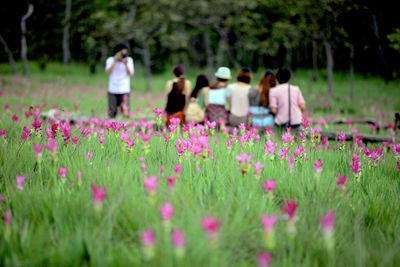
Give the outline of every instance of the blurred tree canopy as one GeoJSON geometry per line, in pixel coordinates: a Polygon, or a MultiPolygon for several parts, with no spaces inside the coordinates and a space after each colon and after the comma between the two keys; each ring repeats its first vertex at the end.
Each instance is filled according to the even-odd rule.
{"type": "Polygon", "coordinates": [[[211,74],[219,65],[227,65],[233,67],[250,66],[253,70],[286,66],[293,68],[314,68],[314,79],[318,78],[318,68],[327,68],[329,79],[329,68],[346,71],[353,65],[356,71],[366,74],[382,75],[387,79],[399,76],[400,65],[399,36],[400,22],[397,18],[397,11],[389,1],[358,0],[248,0],[244,1],[224,0],[153,0],[71,0],[71,14],[66,16],[66,8],[68,0],[16,0],[3,2],[0,12],[0,36],[2,40],[0,50],[0,61],[9,62],[11,54],[18,62],[21,52],[21,17],[25,14],[29,4],[33,4],[34,11],[31,17],[26,20],[26,34],[28,58],[39,62],[44,70],[48,60],[62,62],[64,53],[69,49],[71,60],[88,63],[92,71],[96,71],[96,66],[103,66],[106,57],[111,56],[113,46],[122,41],[130,45],[130,50],[136,62],[142,62],[149,80],[152,73],[162,71],[173,64],[182,63],[188,66],[207,67],[211,74]]]}

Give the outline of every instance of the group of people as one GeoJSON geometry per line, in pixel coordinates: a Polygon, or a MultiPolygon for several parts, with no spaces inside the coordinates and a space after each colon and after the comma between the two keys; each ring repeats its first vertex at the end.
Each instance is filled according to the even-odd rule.
{"type": "MultiPolygon", "coordinates": [[[[170,124],[172,118],[177,118],[183,123],[193,121],[197,123],[202,123],[206,121],[228,124],[234,127],[244,124],[250,123],[254,126],[264,127],[276,125],[280,127],[299,128],[306,103],[298,86],[290,84],[291,72],[286,68],[280,68],[276,74],[270,70],[263,73],[257,85],[252,87],[253,74],[249,68],[243,68],[238,71],[236,77],[236,82],[230,83],[232,77],[230,69],[226,67],[219,67],[215,75],[215,82],[211,86],[209,77],[205,74],[198,75],[193,90],[190,81],[185,78],[185,69],[181,64],[173,68],[173,79],[167,82],[165,90],[166,100],[165,113],[167,114],[166,125],[170,124]]],[[[112,118],[116,117],[118,107],[129,107],[130,77],[135,72],[132,58],[128,56],[128,46],[119,43],[114,50],[114,56],[107,59],[106,64],[106,72],[110,74],[108,90],[108,115],[112,118]]]]}
{"type": "Polygon", "coordinates": [[[197,75],[196,84],[191,92],[191,82],[185,79],[185,72],[183,66],[179,65],[173,68],[173,79],[168,81],[165,89],[166,99],[166,106],[165,111],[167,114],[166,125],[169,125],[171,118],[178,118],[183,122],[188,122],[193,121],[201,123],[207,120],[219,123],[222,121],[226,124],[235,127],[244,124],[250,123],[254,126],[264,127],[276,125],[282,127],[290,127],[295,128],[299,127],[302,119],[302,114],[306,104],[299,87],[289,83],[291,76],[290,70],[286,68],[282,68],[275,74],[273,71],[269,70],[262,74],[259,83],[255,86],[251,85],[253,77],[250,69],[245,67],[241,69],[237,72],[235,83],[229,83],[232,78],[230,69],[226,67],[220,67],[215,74],[215,83],[210,85],[209,79],[206,74],[197,75]],[[275,84],[277,79],[279,85],[275,84]]]}

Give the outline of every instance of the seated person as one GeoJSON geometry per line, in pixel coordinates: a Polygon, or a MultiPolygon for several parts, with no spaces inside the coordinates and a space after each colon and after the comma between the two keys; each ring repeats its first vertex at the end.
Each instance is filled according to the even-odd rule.
{"type": "Polygon", "coordinates": [[[293,85],[289,84],[291,73],[289,69],[285,68],[281,68],[277,73],[276,77],[279,83],[279,84],[270,90],[269,97],[269,106],[271,111],[275,116],[275,125],[282,128],[290,127],[294,129],[299,128],[302,121],[302,112],[304,111],[306,103],[298,86],[293,85]]]}
{"type": "Polygon", "coordinates": [[[190,81],[185,80],[185,74],[183,66],[179,65],[173,68],[173,72],[174,78],[172,81],[168,81],[166,85],[165,92],[166,92],[167,102],[165,110],[167,114],[166,126],[168,127],[170,123],[171,118],[179,118],[182,125],[185,121],[184,111],[187,105],[190,92],[191,85],[190,81]]]}
{"type": "Polygon", "coordinates": [[[227,89],[227,99],[230,107],[230,111],[229,122],[232,127],[236,127],[243,123],[243,124],[247,124],[249,109],[249,99],[248,97],[251,86],[250,85],[252,78],[251,72],[249,68],[242,68],[237,75],[237,83],[229,85],[227,89]]]}
{"type": "Polygon", "coordinates": [[[218,125],[222,119],[226,124],[228,121],[228,114],[225,108],[226,100],[226,90],[228,82],[231,78],[231,73],[229,68],[225,67],[220,67],[215,74],[217,80],[215,84],[211,86],[209,90],[206,89],[204,92],[205,96],[205,105],[207,112],[208,120],[211,122],[216,122],[218,125]]]}
{"type": "Polygon", "coordinates": [[[252,87],[250,90],[249,97],[250,106],[251,120],[253,126],[266,127],[274,125],[274,117],[271,113],[269,108],[269,92],[272,87],[275,87],[276,83],[275,81],[276,77],[272,71],[268,70],[262,76],[259,83],[256,87],[252,87]]]}
{"type": "Polygon", "coordinates": [[[185,118],[187,122],[193,121],[197,123],[203,123],[204,121],[205,109],[205,96],[204,98],[205,93],[204,92],[209,89],[209,80],[206,74],[199,74],[197,77],[195,86],[190,96],[190,100],[187,108],[185,114],[185,118]]]}

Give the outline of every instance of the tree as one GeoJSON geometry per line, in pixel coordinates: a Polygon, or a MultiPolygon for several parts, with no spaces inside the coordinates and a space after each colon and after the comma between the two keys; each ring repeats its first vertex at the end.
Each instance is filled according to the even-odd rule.
{"type": "Polygon", "coordinates": [[[15,61],[12,53],[3,37],[0,34],[0,43],[2,44],[6,54],[8,55],[9,64],[10,64],[13,74],[17,74],[17,71],[15,61]]]}
{"type": "Polygon", "coordinates": [[[71,0],[66,0],[65,17],[64,21],[63,38],[62,44],[63,50],[63,64],[66,65],[69,63],[71,57],[70,53],[69,44],[69,30],[70,26],[71,8],[71,0]]]}
{"type": "Polygon", "coordinates": [[[23,63],[23,73],[25,76],[29,75],[28,61],[27,56],[27,52],[26,33],[26,21],[32,14],[34,9],[32,4],[29,4],[27,13],[22,17],[21,22],[21,56],[23,63]]]}

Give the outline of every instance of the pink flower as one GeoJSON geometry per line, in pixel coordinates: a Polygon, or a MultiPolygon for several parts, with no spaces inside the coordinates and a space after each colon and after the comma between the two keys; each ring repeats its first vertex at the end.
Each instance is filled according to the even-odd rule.
{"type": "Polygon", "coordinates": [[[236,159],[240,162],[238,163],[250,162],[252,158],[253,158],[255,154],[253,154],[249,156],[243,152],[242,151],[241,155],[236,155],[236,159]]]}
{"type": "Polygon", "coordinates": [[[177,175],[175,173],[175,175],[171,177],[167,176],[168,186],[170,187],[174,187],[175,185],[175,180],[177,179],[177,175]]]}
{"type": "Polygon", "coordinates": [[[79,106],[79,104],[77,103],[74,104],[74,109],[77,110],[78,110],[79,106]]]}
{"type": "Polygon", "coordinates": [[[164,166],[162,163],[160,169],[160,174],[162,175],[164,172],[164,166]]]}
{"type": "Polygon", "coordinates": [[[172,242],[175,247],[184,247],[184,246],[186,242],[185,237],[184,239],[183,231],[179,229],[175,229],[177,230],[172,231],[171,236],[172,242]]]}
{"type": "Polygon", "coordinates": [[[303,127],[304,128],[308,128],[309,124],[309,121],[305,118],[303,118],[303,120],[301,124],[303,127]]]}
{"type": "Polygon", "coordinates": [[[400,160],[398,163],[397,161],[397,165],[399,172],[400,170],[400,160]]]}
{"type": "Polygon", "coordinates": [[[276,223],[279,218],[279,215],[277,214],[270,216],[266,216],[265,214],[261,214],[260,219],[263,226],[265,232],[270,232],[274,230],[274,227],[276,223]]]}
{"type": "Polygon", "coordinates": [[[90,161],[93,156],[93,152],[92,151],[88,151],[87,156],[87,160],[89,160],[90,161]]]}
{"type": "Polygon", "coordinates": [[[276,181],[274,180],[269,180],[267,177],[266,180],[266,184],[262,183],[260,183],[263,188],[264,188],[266,194],[267,193],[272,192],[274,189],[276,185],[276,181]]]}
{"type": "Polygon", "coordinates": [[[159,207],[159,209],[161,216],[164,221],[170,221],[175,211],[175,210],[171,203],[170,202],[166,202],[165,204],[159,207]]]}
{"type": "Polygon", "coordinates": [[[321,218],[320,223],[322,227],[324,232],[329,232],[333,231],[334,226],[335,212],[333,211],[329,211],[321,218]]]}
{"type": "Polygon", "coordinates": [[[141,235],[142,244],[145,246],[153,246],[155,242],[155,234],[153,230],[149,229],[146,229],[141,235]]]}
{"type": "Polygon", "coordinates": [[[221,224],[219,220],[215,219],[213,216],[209,215],[210,216],[205,216],[202,220],[202,225],[203,229],[207,232],[208,235],[213,236],[217,234],[219,230],[221,224]]]}
{"type": "Polygon", "coordinates": [[[71,139],[74,145],[76,145],[78,140],[78,138],[76,137],[74,137],[71,139]]]}
{"type": "Polygon", "coordinates": [[[260,163],[262,162],[256,162],[258,163],[252,163],[254,167],[254,170],[256,174],[260,174],[261,171],[264,166],[264,165],[260,163]]]}
{"type": "Polygon", "coordinates": [[[299,146],[295,149],[294,154],[294,155],[296,158],[300,155],[305,151],[305,148],[301,147],[303,146],[299,146]]]}
{"type": "Polygon", "coordinates": [[[12,115],[12,120],[14,121],[18,121],[18,116],[15,114],[12,115]]]}
{"type": "Polygon", "coordinates": [[[338,186],[339,186],[343,188],[345,187],[346,179],[346,175],[340,176],[341,175],[337,175],[338,183],[337,181],[338,186]]]}
{"type": "Polygon", "coordinates": [[[32,126],[36,131],[40,130],[41,126],[43,122],[40,122],[36,117],[33,123],[32,122],[32,126]]]}
{"type": "Polygon", "coordinates": [[[358,161],[359,157],[359,155],[357,154],[353,154],[353,159],[350,163],[350,166],[354,173],[357,175],[361,172],[362,163],[358,161]]]}
{"type": "Polygon", "coordinates": [[[78,181],[82,181],[81,180],[82,173],[80,169],[78,172],[78,181]]]}
{"type": "Polygon", "coordinates": [[[143,162],[142,161],[141,168],[142,172],[145,172],[146,170],[146,164],[143,162]]]}
{"type": "Polygon", "coordinates": [[[322,164],[321,159],[319,159],[315,162],[314,167],[315,172],[319,173],[322,172],[322,164]]]}
{"type": "Polygon", "coordinates": [[[6,225],[9,226],[11,225],[12,219],[12,215],[10,210],[7,210],[5,214],[4,220],[6,225]]]}
{"type": "Polygon", "coordinates": [[[4,201],[5,197],[4,199],[4,196],[0,194],[0,203],[4,201]]]}
{"type": "Polygon", "coordinates": [[[270,262],[273,256],[271,253],[264,252],[259,254],[258,255],[257,260],[258,262],[258,266],[261,267],[268,267],[270,266],[270,262]]]}
{"type": "Polygon", "coordinates": [[[107,196],[106,191],[106,187],[100,188],[96,186],[93,184],[91,187],[93,194],[93,202],[96,204],[101,204],[103,201],[107,196]]]}
{"type": "Polygon", "coordinates": [[[26,176],[18,175],[16,175],[16,182],[17,188],[18,190],[22,190],[23,188],[23,184],[26,178],[26,176]]]}
{"type": "Polygon", "coordinates": [[[339,136],[338,137],[340,143],[344,143],[346,140],[346,136],[345,132],[340,132],[339,136]]]}
{"type": "Polygon", "coordinates": [[[33,144],[33,146],[35,153],[37,157],[41,157],[42,155],[42,146],[40,143],[39,145],[33,144]]]}
{"type": "Polygon", "coordinates": [[[66,178],[67,170],[68,169],[64,167],[60,167],[58,174],[62,177],[60,178],[66,178]]]}
{"type": "Polygon", "coordinates": [[[181,173],[181,166],[178,162],[173,169],[174,169],[174,170],[177,174],[181,173]]]}
{"type": "Polygon", "coordinates": [[[56,152],[57,150],[57,145],[56,141],[52,138],[50,138],[48,142],[49,142],[48,145],[45,146],[45,148],[49,150],[51,152],[56,152]]]}
{"type": "Polygon", "coordinates": [[[157,190],[157,185],[158,177],[154,175],[149,178],[145,177],[143,177],[143,180],[144,186],[148,193],[152,192],[157,190]]]}
{"type": "Polygon", "coordinates": [[[294,158],[292,157],[288,157],[287,159],[289,166],[290,172],[291,172],[293,168],[294,158]]]}
{"type": "Polygon", "coordinates": [[[99,139],[100,144],[104,144],[105,140],[104,136],[102,134],[101,136],[100,134],[99,139]]]}
{"type": "Polygon", "coordinates": [[[163,111],[161,108],[155,108],[153,111],[156,116],[158,116],[162,115],[163,111]]]}
{"type": "Polygon", "coordinates": [[[290,219],[294,218],[296,215],[297,206],[298,206],[296,202],[287,200],[286,202],[285,200],[285,204],[281,209],[288,217],[290,219]]]}
{"type": "Polygon", "coordinates": [[[282,159],[286,157],[287,156],[290,149],[291,148],[283,149],[285,148],[281,149],[280,148],[279,155],[280,159],[282,159]]]}
{"type": "Polygon", "coordinates": [[[290,135],[289,131],[288,133],[286,133],[282,134],[282,142],[285,143],[293,143],[294,137],[295,136],[290,135]]]}

